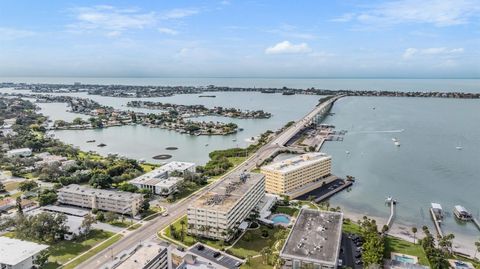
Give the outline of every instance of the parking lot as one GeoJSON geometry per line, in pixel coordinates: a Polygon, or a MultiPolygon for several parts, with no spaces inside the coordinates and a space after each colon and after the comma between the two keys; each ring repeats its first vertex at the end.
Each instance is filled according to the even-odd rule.
{"type": "Polygon", "coordinates": [[[351,185],[351,182],[338,178],[339,179],[333,180],[333,181],[318,188],[302,195],[297,198],[297,199],[302,200],[306,200],[311,196],[312,196],[316,197],[315,202],[320,202],[325,199],[332,195],[346,186],[343,185],[351,185]],[[327,194],[331,193],[331,195],[327,194]]]}
{"type": "Polygon", "coordinates": [[[342,236],[340,254],[339,259],[342,259],[342,267],[349,267],[353,269],[362,269],[363,267],[362,256],[361,258],[362,252],[362,248],[363,240],[359,236],[345,233],[343,233],[342,236]]]}

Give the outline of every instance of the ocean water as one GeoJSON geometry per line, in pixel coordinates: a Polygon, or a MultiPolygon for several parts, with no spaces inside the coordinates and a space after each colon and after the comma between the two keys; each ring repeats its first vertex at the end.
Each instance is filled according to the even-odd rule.
{"type": "MultiPolygon", "coordinates": [[[[459,204],[465,206],[478,218],[480,207],[480,100],[421,98],[347,97],[336,102],[332,110],[334,114],[326,118],[326,123],[335,125],[338,130],[348,130],[343,142],[326,142],[321,150],[333,156],[333,172],[339,176],[352,175],[358,179],[350,191],[341,193],[331,198],[331,203],[355,213],[388,218],[389,208],[384,205],[385,196],[392,196],[399,201],[396,222],[408,226],[433,226],[428,210],[431,202],[439,202],[447,213],[443,227],[446,233],[453,233],[471,244],[480,237],[480,232],[471,223],[463,224],[456,221],[451,213],[453,206],[459,204]],[[400,147],[394,146],[393,137],[401,143],[400,147]],[[460,145],[463,149],[457,150],[460,145]]],[[[191,136],[165,130],[140,126],[128,126],[86,131],[57,131],[57,138],[86,150],[94,150],[103,154],[118,153],[129,157],[151,161],[152,156],[163,153],[173,154],[172,160],[192,161],[201,164],[208,162],[208,153],[213,150],[248,145],[246,140],[269,129],[276,130],[289,121],[299,119],[314,107],[320,96],[241,93],[214,93],[217,98],[200,98],[196,95],[178,95],[171,97],[142,99],[180,104],[203,104],[209,107],[215,106],[234,107],[242,109],[262,109],[273,114],[271,119],[245,120],[217,117],[207,117],[203,119],[237,123],[244,131],[228,136],[191,136]],[[178,151],[165,151],[167,146],[178,146],[178,151]],[[95,146],[99,143],[108,144],[104,149],[95,146]],[[94,138],[98,143],[85,143],[94,138]]],[[[283,87],[345,89],[424,90],[480,92],[480,80],[469,80],[443,79],[439,80],[357,79],[289,79],[185,78],[158,79],[154,78],[133,79],[101,78],[52,78],[23,80],[28,82],[69,83],[76,81],[86,83],[152,85],[217,85],[251,87],[283,87]]],[[[40,104],[43,113],[54,119],[71,120],[77,114],[65,112],[65,104],[40,104]]],[[[100,103],[122,109],[130,99],[95,96],[82,93],[70,94],[90,98],[100,103]]],[[[3,81],[16,81],[13,79],[3,79],[3,81]]],[[[1,88],[4,93],[10,90],[1,88]]]]}

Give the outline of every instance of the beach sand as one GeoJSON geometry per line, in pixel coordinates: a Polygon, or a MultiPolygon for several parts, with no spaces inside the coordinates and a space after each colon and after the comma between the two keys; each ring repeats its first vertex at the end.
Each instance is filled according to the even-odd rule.
{"type": "MultiPolygon", "coordinates": [[[[480,238],[473,238],[466,236],[459,235],[455,235],[453,242],[453,250],[455,251],[471,257],[472,259],[475,254],[474,242],[480,238]]],[[[388,235],[402,239],[413,243],[414,238],[413,234],[411,230],[414,225],[409,225],[395,219],[392,226],[388,231],[388,235]]],[[[353,221],[356,222],[363,219],[364,214],[353,212],[342,208],[342,212],[344,213],[344,218],[348,218],[353,221]]],[[[383,225],[387,223],[388,216],[384,217],[385,218],[375,216],[373,217],[367,214],[366,216],[370,218],[375,220],[379,229],[383,228],[383,225]]],[[[424,237],[422,227],[417,227],[416,240],[420,239],[424,237]]],[[[435,235],[437,234],[435,229],[430,228],[430,232],[435,235]]]]}

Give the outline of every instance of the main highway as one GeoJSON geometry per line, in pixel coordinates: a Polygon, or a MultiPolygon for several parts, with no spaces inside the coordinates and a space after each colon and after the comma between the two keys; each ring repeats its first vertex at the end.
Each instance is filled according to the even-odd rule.
{"type": "Polygon", "coordinates": [[[310,112],[301,119],[284,130],[269,142],[263,146],[255,153],[242,163],[213,183],[205,187],[193,194],[176,203],[167,206],[168,216],[161,216],[149,221],[139,228],[127,234],[108,248],[101,251],[75,268],[87,269],[100,268],[105,264],[112,261],[112,257],[117,255],[124,250],[132,248],[142,241],[145,241],[155,236],[156,233],[186,214],[188,206],[196,199],[214,188],[230,175],[235,175],[240,174],[245,171],[250,171],[256,168],[257,164],[261,164],[265,160],[271,156],[278,150],[284,147],[284,145],[307,125],[311,122],[318,113],[323,113],[328,110],[329,106],[342,96],[336,96],[318,105],[310,112]]]}

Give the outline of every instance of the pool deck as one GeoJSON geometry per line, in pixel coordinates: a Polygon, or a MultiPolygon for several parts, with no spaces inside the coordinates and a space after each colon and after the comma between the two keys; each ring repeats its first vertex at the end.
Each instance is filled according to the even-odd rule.
{"type": "MultiPolygon", "coordinates": [[[[408,258],[413,260],[413,264],[418,264],[418,257],[411,255],[409,255],[401,253],[392,252],[391,255],[391,260],[395,260],[399,261],[395,258],[398,257],[403,257],[408,258]]],[[[402,260],[401,262],[403,262],[402,260]]]]}
{"type": "Polygon", "coordinates": [[[278,214],[273,214],[267,218],[273,222],[273,225],[287,227],[292,223],[293,217],[290,216],[286,214],[280,213],[276,213],[278,214]],[[281,222],[277,222],[275,223],[272,219],[278,216],[282,216],[286,217],[289,221],[288,223],[281,222]]]}

